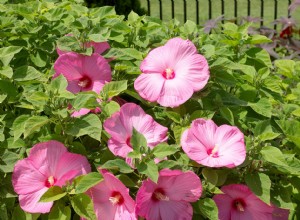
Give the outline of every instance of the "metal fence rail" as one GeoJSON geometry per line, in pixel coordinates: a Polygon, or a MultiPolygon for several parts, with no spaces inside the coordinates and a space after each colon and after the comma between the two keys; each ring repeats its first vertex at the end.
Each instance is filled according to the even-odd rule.
{"type": "MultiPolygon", "coordinates": [[[[291,4],[291,0],[141,0],[142,5],[147,9],[149,15],[158,17],[163,20],[174,18],[178,18],[178,16],[181,21],[186,22],[188,18],[190,20],[194,20],[198,25],[205,21],[223,15],[225,16],[225,19],[236,19],[237,17],[248,16],[258,17],[265,18],[266,14],[268,14],[268,20],[275,20],[280,17],[291,17],[287,7],[291,4]]],[[[265,24],[266,22],[263,18],[260,22],[261,26],[265,24]]]]}

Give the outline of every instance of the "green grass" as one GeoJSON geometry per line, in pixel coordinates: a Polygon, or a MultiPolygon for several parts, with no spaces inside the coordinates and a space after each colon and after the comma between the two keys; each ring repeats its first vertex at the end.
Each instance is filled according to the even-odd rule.
{"type": "MultiPolygon", "coordinates": [[[[274,19],[274,0],[264,0],[264,25],[269,26],[273,26],[270,24],[274,19]]],[[[199,0],[199,20],[200,24],[204,24],[209,18],[208,11],[208,0],[199,0]]],[[[186,0],[187,4],[187,19],[191,20],[196,22],[196,0],[186,0]]],[[[185,21],[184,20],[183,11],[183,0],[174,0],[175,6],[175,18],[181,22],[185,21]]],[[[225,18],[230,19],[234,18],[234,0],[224,0],[225,4],[225,18]]],[[[162,0],[163,20],[167,20],[171,19],[171,0],[162,0]]],[[[278,4],[278,17],[287,17],[288,7],[288,0],[277,0],[278,4]]],[[[260,17],[261,4],[261,0],[251,0],[251,16],[256,17],[260,17]]],[[[221,15],[221,0],[212,0],[212,17],[215,18],[221,15]]],[[[238,17],[247,16],[247,0],[238,0],[238,17]]],[[[151,0],[151,16],[159,17],[159,0],[151,0]]],[[[300,8],[292,13],[292,17],[300,24],[300,8]]],[[[147,0],[140,0],[143,8],[147,9],[147,0]]]]}

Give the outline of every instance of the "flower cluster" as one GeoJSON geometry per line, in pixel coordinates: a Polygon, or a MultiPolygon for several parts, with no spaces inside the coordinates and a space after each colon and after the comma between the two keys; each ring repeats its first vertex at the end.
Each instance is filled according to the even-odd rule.
{"type": "MultiPolygon", "coordinates": [[[[98,219],[117,220],[123,219],[134,220],[139,216],[151,220],[167,220],[184,219],[191,220],[193,216],[193,209],[191,203],[199,200],[202,193],[202,184],[198,175],[190,170],[184,170],[163,168],[159,171],[157,182],[139,175],[139,187],[137,191],[135,201],[131,196],[133,195],[120,179],[100,166],[99,171],[103,178],[101,182],[91,187],[86,193],[93,201],[95,213],[98,219]]],[[[191,41],[178,38],[172,38],[165,45],[152,50],[142,62],[140,67],[141,73],[134,83],[134,87],[141,97],[150,102],[156,102],[162,106],[171,108],[179,106],[191,98],[194,93],[204,89],[208,81],[210,74],[207,60],[199,54],[196,47],[191,41]]],[[[68,186],[76,176],[89,173],[91,169],[87,159],[80,155],[68,152],[66,147],[61,143],[54,140],[34,145],[28,157],[18,162],[15,166],[13,174],[13,182],[14,190],[18,194],[21,208],[28,212],[35,213],[48,213],[54,202],[40,202],[41,196],[52,186],[68,186]]],[[[218,126],[213,120],[199,118],[192,121],[191,126],[182,133],[180,141],[182,149],[189,158],[202,166],[213,168],[234,168],[242,164],[246,157],[246,148],[243,134],[236,126],[222,125],[218,126]]],[[[103,128],[109,135],[107,147],[114,155],[123,158],[135,170],[135,164],[129,155],[133,150],[131,139],[135,130],[144,136],[150,150],[154,149],[157,145],[168,141],[168,128],[161,125],[157,122],[138,105],[134,103],[125,103],[120,109],[104,120],[103,128]]],[[[112,80],[111,68],[108,60],[99,55],[109,48],[108,43],[100,43],[88,42],[83,47],[94,47],[94,53],[90,56],[58,50],[59,56],[54,65],[55,73],[53,78],[62,74],[68,81],[67,90],[75,94],[84,91],[92,91],[99,94],[106,83],[112,80]]],[[[219,211],[219,219],[288,219],[288,210],[279,209],[272,205],[264,203],[245,185],[238,184],[234,184],[221,187],[224,194],[218,194],[213,197],[219,211]]],[[[88,109],[82,109],[78,112],[74,112],[72,116],[78,116],[92,112],[88,109]]],[[[152,158],[158,163],[159,158],[152,158]]],[[[101,111],[96,108],[95,113],[101,111]]]]}

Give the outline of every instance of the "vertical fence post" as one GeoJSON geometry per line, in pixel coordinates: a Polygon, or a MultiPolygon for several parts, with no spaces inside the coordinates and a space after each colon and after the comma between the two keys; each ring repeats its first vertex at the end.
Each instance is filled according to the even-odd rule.
{"type": "Polygon", "coordinates": [[[172,19],[174,19],[175,15],[174,10],[175,12],[174,7],[174,0],[171,0],[171,5],[172,15],[172,19]]]}
{"type": "Polygon", "coordinates": [[[261,0],[261,19],[262,19],[260,23],[261,26],[263,26],[263,22],[264,12],[264,0],[261,0]]]}
{"type": "MultiPolygon", "coordinates": [[[[225,7],[224,0],[221,0],[221,15],[223,15],[224,17],[225,11],[225,7]]],[[[222,23],[224,24],[224,19],[222,19],[222,23]]]]}
{"type": "MultiPolygon", "coordinates": [[[[276,0],[274,0],[274,20],[278,19],[277,18],[277,16],[278,10],[277,12],[278,8],[278,1],[276,0]]],[[[277,26],[275,22],[274,26],[274,30],[276,30],[277,26]]]]}
{"type": "Polygon", "coordinates": [[[199,23],[199,4],[198,0],[196,0],[196,20],[197,26],[199,23]]]}
{"type": "Polygon", "coordinates": [[[184,13],[184,24],[186,22],[187,18],[187,9],[186,0],[183,0],[183,4],[184,8],[183,7],[184,13]]]}
{"type": "Polygon", "coordinates": [[[163,1],[159,0],[159,4],[160,16],[161,21],[163,17],[162,6],[162,2],[163,1]]]}
{"type": "Polygon", "coordinates": [[[212,17],[212,4],[211,0],[208,0],[209,12],[209,19],[213,18],[212,17]]]}
{"type": "Polygon", "coordinates": [[[238,10],[237,0],[234,0],[234,12],[235,22],[237,25],[237,8],[238,10]]]}
{"type": "Polygon", "coordinates": [[[151,15],[150,10],[150,0],[147,0],[147,4],[148,14],[149,17],[151,15]]]}
{"type": "MultiPolygon", "coordinates": [[[[288,10],[288,18],[290,18],[291,17],[290,10],[288,10]]],[[[292,4],[291,3],[291,0],[288,0],[288,5],[292,4]]]]}
{"type": "Polygon", "coordinates": [[[250,16],[251,14],[251,0],[248,0],[247,3],[247,15],[250,16]]]}

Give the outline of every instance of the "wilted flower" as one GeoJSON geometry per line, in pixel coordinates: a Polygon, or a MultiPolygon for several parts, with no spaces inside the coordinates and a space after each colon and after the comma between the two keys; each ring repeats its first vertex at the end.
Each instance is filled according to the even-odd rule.
{"type": "Polygon", "coordinates": [[[151,102],[157,101],[160,105],[168,107],[175,107],[180,105],[188,100],[192,96],[194,92],[198,91],[204,88],[209,78],[209,69],[207,61],[202,55],[198,54],[197,49],[191,41],[178,38],[174,38],[170,40],[163,46],[153,49],[142,62],[140,67],[142,74],[135,80],[134,85],[135,90],[139,93],[141,97],[151,102]]]}
{"type": "Polygon", "coordinates": [[[129,189],[118,179],[112,174],[106,171],[101,170],[102,175],[104,179],[98,184],[90,189],[88,192],[92,199],[94,204],[94,208],[97,218],[97,219],[114,220],[120,220],[124,219],[129,220],[133,220],[137,219],[135,212],[135,201],[130,197],[129,193],[129,189]]]}
{"type": "Polygon", "coordinates": [[[141,107],[133,103],[127,103],[120,107],[120,111],[115,113],[109,118],[104,122],[104,128],[112,137],[108,140],[108,147],[112,153],[116,155],[121,157],[126,158],[127,163],[131,164],[131,158],[127,158],[127,154],[133,150],[130,142],[132,134],[134,127],[139,133],[143,134],[147,141],[147,145],[151,148],[155,147],[158,144],[167,141],[167,133],[168,129],[154,121],[152,117],[144,112],[141,107]]]}
{"type": "Polygon", "coordinates": [[[291,11],[289,12],[293,12],[296,8],[300,6],[300,0],[294,0],[291,5],[290,5],[288,9],[291,11]]]}
{"type": "Polygon", "coordinates": [[[219,212],[219,220],[242,219],[272,220],[272,216],[273,208],[265,203],[261,200],[253,193],[251,191],[246,185],[238,184],[230,184],[232,185],[222,186],[221,191],[225,194],[216,194],[213,198],[218,208],[219,212]]]}
{"type": "Polygon", "coordinates": [[[49,141],[47,142],[39,143],[33,146],[28,157],[17,162],[14,168],[12,179],[12,183],[15,191],[19,196],[20,207],[24,210],[33,213],[45,213],[49,212],[54,202],[39,202],[42,195],[52,186],[61,186],[65,185],[67,181],[70,181],[77,176],[90,172],[90,166],[86,158],[81,155],[68,152],[66,148],[62,143],[55,141],[49,141]]]}
{"type": "Polygon", "coordinates": [[[245,160],[246,154],[245,146],[244,141],[244,136],[242,132],[236,127],[227,125],[222,125],[219,127],[211,120],[199,119],[195,119],[192,123],[190,128],[185,131],[182,135],[181,140],[181,144],[184,151],[190,159],[194,160],[198,163],[210,167],[226,167],[231,168],[240,165],[245,160]]]}
{"type": "Polygon", "coordinates": [[[195,202],[200,198],[202,191],[202,187],[201,182],[199,178],[196,174],[191,171],[183,172],[179,170],[174,170],[164,169],[159,172],[159,176],[157,184],[149,179],[143,181],[142,185],[138,191],[136,198],[136,213],[140,216],[144,217],[148,220],[164,220],[183,219],[188,220],[192,219],[193,211],[192,207],[190,202],[195,202]]]}
{"type": "Polygon", "coordinates": [[[105,83],[111,81],[111,71],[110,66],[107,61],[100,55],[95,53],[90,56],[86,56],[72,52],[70,52],[60,56],[54,64],[55,76],[54,74],[53,79],[61,74],[67,79],[68,83],[67,90],[73,93],[77,93],[81,91],[94,91],[99,94],[101,90],[105,83]]]}
{"type": "Polygon", "coordinates": [[[220,16],[215,19],[213,19],[207,20],[205,24],[204,25],[204,33],[208,34],[212,31],[211,30],[215,28],[219,25],[220,21],[224,19],[224,15],[222,15],[220,16]]]}

